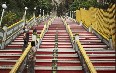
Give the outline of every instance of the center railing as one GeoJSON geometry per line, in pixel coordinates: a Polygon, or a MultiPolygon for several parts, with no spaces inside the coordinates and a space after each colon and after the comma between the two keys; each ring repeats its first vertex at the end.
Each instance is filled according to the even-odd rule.
{"type": "Polygon", "coordinates": [[[62,22],[63,20],[65,27],[66,25],[66,29],[69,34],[72,44],[74,49],[78,54],[81,64],[85,72],[86,73],[97,73],[97,72],[90,60],[87,54],[86,53],[86,52],[81,44],[81,42],[79,40],[79,36],[76,34],[74,37],[72,32],[70,28],[70,27],[62,17],[62,22]]]}
{"type": "MultiPolygon", "coordinates": [[[[28,46],[26,49],[16,63],[11,70],[10,73],[22,73],[24,70],[27,64],[28,58],[30,52],[32,47],[30,42],[28,46]]],[[[38,45],[39,46],[41,44],[41,40],[42,40],[44,35],[47,31],[49,27],[49,24],[50,26],[54,18],[53,18],[47,22],[49,23],[47,24],[45,24],[43,30],[41,32],[40,36],[37,34],[33,34],[35,35],[38,42],[37,46],[38,45]]],[[[39,48],[40,47],[38,47],[38,48],[39,48]]]]}

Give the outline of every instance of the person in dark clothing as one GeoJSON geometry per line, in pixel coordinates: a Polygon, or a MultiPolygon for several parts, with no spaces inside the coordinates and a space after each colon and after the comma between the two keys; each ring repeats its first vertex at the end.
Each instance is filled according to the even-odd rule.
{"type": "Polygon", "coordinates": [[[24,32],[24,37],[23,38],[24,42],[22,51],[24,51],[27,46],[28,46],[29,38],[29,32],[24,32]]]}
{"type": "Polygon", "coordinates": [[[27,45],[29,41],[29,32],[27,32],[26,35],[27,45]]]}
{"type": "Polygon", "coordinates": [[[37,33],[37,31],[35,27],[33,30],[33,33],[37,33]]]}
{"type": "Polygon", "coordinates": [[[28,27],[26,23],[23,28],[24,33],[28,32],[29,28],[28,30],[28,27]]]}

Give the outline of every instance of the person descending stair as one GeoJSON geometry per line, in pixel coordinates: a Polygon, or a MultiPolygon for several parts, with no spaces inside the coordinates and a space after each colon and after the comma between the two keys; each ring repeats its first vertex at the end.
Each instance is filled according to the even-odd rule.
{"type": "Polygon", "coordinates": [[[35,47],[35,43],[31,42],[31,45],[32,47],[29,53],[28,64],[28,73],[35,73],[34,66],[35,66],[36,58],[36,54],[37,48],[35,47]]]}
{"type": "Polygon", "coordinates": [[[28,44],[29,40],[29,30],[27,24],[25,24],[23,28],[24,37],[23,38],[24,42],[22,51],[24,51],[28,44]]]}
{"type": "Polygon", "coordinates": [[[33,33],[37,33],[37,29],[35,27],[33,30],[33,33]]]}
{"type": "Polygon", "coordinates": [[[29,40],[29,32],[24,32],[24,37],[23,38],[24,42],[22,51],[24,51],[28,44],[29,40]]]}
{"type": "Polygon", "coordinates": [[[28,27],[26,23],[23,28],[24,32],[28,32],[29,28],[28,30],[28,27]]]}

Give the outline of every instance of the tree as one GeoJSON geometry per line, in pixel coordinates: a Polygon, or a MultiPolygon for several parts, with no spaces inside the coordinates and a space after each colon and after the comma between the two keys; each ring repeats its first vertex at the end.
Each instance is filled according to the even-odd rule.
{"type": "Polygon", "coordinates": [[[0,0],[0,15],[2,13],[2,7],[1,6],[3,3],[6,3],[8,8],[5,10],[4,18],[3,18],[3,21],[2,24],[4,25],[4,24],[7,24],[9,25],[13,23],[16,23],[11,21],[14,21],[18,19],[18,20],[21,19],[23,17],[24,11],[25,9],[23,8],[28,7],[28,10],[27,10],[27,17],[25,18],[30,19],[31,18],[34,11],[34,7],[36,7],[38,9],[36,10],[36,16],[38,16],[40,11],[39,10],[41,8],[42,10],[45,10],[45,14],[46,14],[52,10],[51,0],[0,0]],[[15,20],[14,20],[14,17],[10,17],[10,13],[12,15],[12,12],[15,15],[15,17],[17,17],[17,18],[15,18],[15,20]],[[11,19],[8,18],[10,17],[11,19]],[[7,20],[8,22],[5,21],[7,20]],[[10,20],[13,19],[13,20],[10,20]],[[12,22],[12,23],[9,22],[12,22]]]}

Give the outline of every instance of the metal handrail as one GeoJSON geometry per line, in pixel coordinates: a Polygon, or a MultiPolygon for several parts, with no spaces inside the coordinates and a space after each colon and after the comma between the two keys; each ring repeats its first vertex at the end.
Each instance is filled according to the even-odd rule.
{"type": "Polygon", "coordinates": [[[73,40],[73,36],[74,37],[69,25],[68,25],[64,19],[62,17],[62,22],[63,20],[65,27],[66,25],[66,28],[70,36],[71,40],[73,40]]]}
{"type": "MultiPolygon", "coordinates": [[[[77,45],[79,50],[77,51],[79,52],[80,49],[81,56],[85,57],[84,58],[84,60],[88,68],[90,73],[97,73],[97,72],[90,60],[86,53],[86,52],[82,46],[79,40],[76,41],[76,45],[77,45]]],[[[74,37],[69,25],[67,25],[66,21],[64,21],[63,17],[62,19],[63,21],[65,26],[66,26],[68,32],[72,41],[74,41],[73,37],[74,37]]]]}
{"type": "Polygon", "coordinates": [[[43,29],[40,35],[40,37],[41,41],[46,31],[47,28],[48,30],[49,26],[50,24],[51,26],[51,23],[54,19],[56,17],[53,18],[46,23],[48,24],[45,24],[43,29]]]}
{"type": "Polygon", "coordinates": [[[31,44],[31,42],[26,49],[18,60],[14,66],[11,70],[10,73],[17,73],[17,71],[21,65],[23,61],[26,57],[32,47],[31,44]]]}
{"type": "Polygon", "coordinates": [[[89,67],[89,72],[92,73],[97,73],[96,69],[95,68],[91,62],[89,58],[86,53],[86,52],[81,44],[79,40],[77,40],[76,43],[78,45],[78,49],[79,49],[85,61],[85,64],[86,62],[88,69],[89,67]]]}
{"type": "Polygon", "coordinates": [[[21,20],[17,22],[8,27],[8,29],[9,29],[18,24],[21,22],[23,22],[25,20],[21,20]]]}
{"type": "MultiPolygon", "coordinates": [[[[30,51],[31,50],[32,46],[31,46],[31,43],[29,43],[28,47],[25,50],[12,69],[11,69],[10,73],[17,73],[18,69],[19,69],[23,62],[28,55],[28,54],[30,51]]],[[[30,22],[32,19],[29,20],[30,22]]],[[[39,36],[36,34],[36,36],[39,36]]],[[[38,37],[37,37],[38,38],[38,37]]]]}
{"type": "Polygon", "coordinates": [[[44,27],[40,35],[40,39],[42,39],[45,31],[47,27],[45,24],[44,27]]]}

